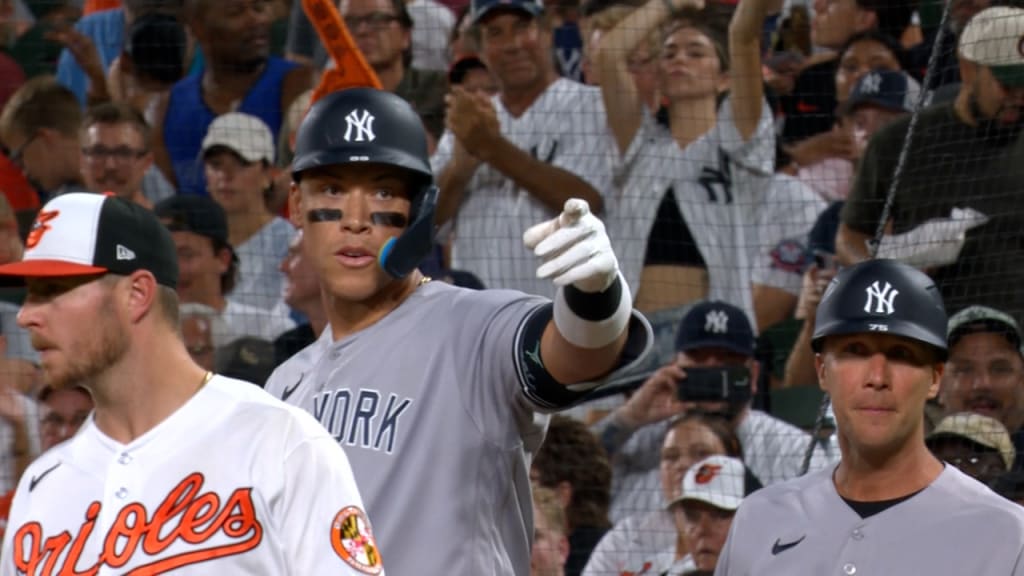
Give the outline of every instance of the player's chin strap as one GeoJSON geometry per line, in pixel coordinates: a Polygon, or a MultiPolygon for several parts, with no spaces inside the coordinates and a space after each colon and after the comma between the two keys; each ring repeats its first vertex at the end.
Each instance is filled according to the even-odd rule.
{"type": "Polygon", "coordinates": [[[403,233],[396,237],[390,238],[381,248],[378,257],[378,261],[381,267],[386,273],[395,278],[403,278],[413,271],[429,253],[433,246],[434,238],[434,215],[439,191],[436,186],[429,186],[423,194],[414,220],[403,233]]]}
{"type": "Polygon", "coordinates": [[[578,347],[592,349],[604,347],[612,343],[623,333],[630,319],[632,310],[632,297],[629,287],[620,274],[616,274],[615,278],[607,288],[599,292],[586,292],[570,284],[559,288],[555,294],[553,315],[555,324],[562,336],[569,342],[578,347]]]}

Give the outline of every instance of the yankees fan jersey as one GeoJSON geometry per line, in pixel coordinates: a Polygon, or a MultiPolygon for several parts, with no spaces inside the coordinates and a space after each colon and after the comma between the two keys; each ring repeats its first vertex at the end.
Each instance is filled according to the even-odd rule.
{"type": "Polygon", "coordinates": [[[0,558],[0,575],[101,574],[257,575],[383,574],[380,554],[344,451],[308,414],[284,404],[250,383],[216,376],[167,419],[131,443],[121,444],[101,433],[91,418],[76,436],[38,458],[23,475],[14,500],[0,558]]]}
{"type": "Polygon", "coordinates": [[[734,124],[731,100],[727,97],[721,106],[715,127],[681,150],[667,128],[660,125],[646,111],[641,125],[615,174],[616,196],[608,202],[608,230],[625,278],[635,294],[640,290],[639,281],[649,238],[661,200],[670,188],[708,269],[710,286],[707,298],[727,301],[743,308],[754,323],[751,287],[752,259],[760,243],[755,226],[772,181],[775,145],[772,115],[764,103],[756,132],[745,142],[734,124]]]}
{"type": "Polygon", "coordinates": [[[789,576],[934,575],[1004,576],[1024,574],[1024,509],[1000,496],[948,464],[933,483],[912,497],[868,518],[862,518],[836,493],[830,468],[789,482],[766,487],[745,498],[734,518],[726,545],[720,556],[715,574],[719,576],[785,575],[789,576]]]}
{"type": "MultiPolygon", "coordinates": [[[[536,257],[522,246],[522,235],[530,226],[558,215],[493,167],[483,163],[466,186],[464,198],[455,221],[456,233],[452,248],[452,267],[474,272],[487,288],[505,288],[553,298],[554,286],[548,279],[536,278],[536,257]]],[[[607,129],[605,111],[599,89],[561,78],[549,86],[521,116],[515,118],[506,110],[499,95],[492,99],[505,138],[537,159],[572,173],[585,181],[604,197],[611,184],[611,165],[615,159],[614,144],[607,129]]],[[[445,131],[431,160],[431,168],[438,175],[452,157],[455,139],[450,131],[445,131]]]]}
{"type": "MultiPolygon", "coordinates": [[[[422,286],[378,323],[335,342],[328,328],[316,343],[278,368],[267,383],[268,391],[310,411],[345,448],[367,505],[390,576],[449,574],[499,576],[528,574],[532,528],[529,462],[542,440],[548,419],[537,412],[561,408],[561,401],[536,386],[523,370],[526,363],[540,361],[535,345],[520,346],[526,319],[549,305],[545,299],[505,290],[472,291],[435,281],[422,286]]],[[[649,345],[649,327],[637,317],[629,335],[643,348],[649,345]]]]}

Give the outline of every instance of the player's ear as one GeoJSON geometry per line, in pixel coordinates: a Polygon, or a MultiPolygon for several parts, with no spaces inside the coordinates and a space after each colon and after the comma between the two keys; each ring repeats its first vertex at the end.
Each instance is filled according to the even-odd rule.
{"type": "Polygon", "coordinates": [[[289,218],[293,225],[299,229],[303,229],[304,219],[301,210],[301,191],[297,182],[293,180],[291,181],[288,196],[289,218]]]}
{"type": "Polygon", "coordinates": [[[945,362],[937,362],[933,364],[932,373],[932,379],[929,386],[927,398],[932,399],[936,398],[940,390],[942,383],[946,365],[945,362]]]}
{"type": "MultiPolygon", "coordinates": [[[[138,322],[148,314],[156,304],[158,285],[152,273],[145,270],[137,270],[127,277],[124,282],[127,291],[126,298],[127,307],[130,320],[133,324],[138,322]]],[[[122,282],[115,284],[114,289],[120,291],[122,282]]]]}
{"type": "Polygon", "coordinates": [[[818,380],[819,386],[822,390],[827,392],[825,384],[824,369],[824,365],[825,363],[823,355],[820,353],[816,353],[814,358],[815,364],[815,370],[818,380]]]}

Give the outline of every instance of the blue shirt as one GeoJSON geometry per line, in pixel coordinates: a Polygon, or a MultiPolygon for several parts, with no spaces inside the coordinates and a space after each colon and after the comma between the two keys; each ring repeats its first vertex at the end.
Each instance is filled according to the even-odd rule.
{"type": "MultiPolygon", "coordinates": [[[[121,54],[125,38],[125,27],[123,9],[112,9],[93,13],[82,18],[75,25],[75,29],[90,38],[98,50],[104,70],[108,70],[112,62],[121,54]]],[[[86,97],[89,86],[89,80],[84,71],[68,50],[64,49],[60,54],[57,67],[57,81],[72,91],[82,105],[86,105],[86,97]]]]}
{"type": "MultiPolygon", "coordinates": [[[[171,90],[164,122],[164,142],[172,163],[179,194],[208,195],[200,156],[202,140],[216,115],[203,100],[201,86],[203,72],[201,69],[190,74],[174,85],[171,90]]],[[[271,56],[263,73],[245,96],[236,111],[256,116],[265,122],[271,131],[275,142],[278,138],[284,114],[281,104],[284,77],[298,64],[271,56]]]]}

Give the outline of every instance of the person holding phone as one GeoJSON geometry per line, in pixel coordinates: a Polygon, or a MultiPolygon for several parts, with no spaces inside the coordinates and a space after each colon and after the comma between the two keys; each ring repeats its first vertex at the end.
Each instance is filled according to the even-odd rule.
{"type": "MultiPolygon", "coordinates": [[[[723,418],[739,436],[747,468],[765,485],[799,476],[810,437],[806,432],[751,406],[757,387],[759,364],[754,358],[755,336],[748,317],[739,307],[720,301],[702,301],[693,306],[682,318],[676,337],[676,357],[649,377],[631,396],[627,402],[592,427],[611,458],[613,467],[612,501],[609,515],[614,524],[631,514],[664,508],[667,503],[659,488],[658,466],[660,445],[671,417],[688,412],[702,412],[723,418]],[[717,390],[717,395],[712,395],[708,390],[717,390]]],[[[811,461],[811,470],[824,467],[838,459],[838,447],[817,445],[811,461]]]]}

